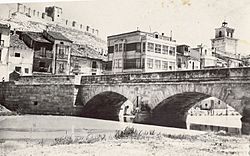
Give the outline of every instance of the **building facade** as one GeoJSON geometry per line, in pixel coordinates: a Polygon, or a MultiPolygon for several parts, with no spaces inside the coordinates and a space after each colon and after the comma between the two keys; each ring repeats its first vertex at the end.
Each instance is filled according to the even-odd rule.
{"type": "Polygon", "coordinates": [[[28,47],[34,50],[33,65],[33,72],[36,73],[36,72],[43,73],[52,73],[52,69],[53,53],[53,43],[44,38],[43,34],[39,32],[22,32],[21,37],[22,39],[28,47]]]}
{"type": "Polygon", "coordinates": [[[200,55],[199,51],[194,50],[192,49],[187,45],[178,45],[177,48],[177,70],[195,70],[200,69],[200,55]]]}
{"type": "Polygon", "coordinates": [[[69,76],[70,68],[70,55],[72,43],[72,41],[67,38],[60,33],[59,32],[47,31],[43,31],[43,36],[53,44],[53,48],[52,53],[53,51],[52,69],[52,74],[68,74],[69,76]]]}
{"type": "Polygon", "coordinates": [[[8,74],[10,74],[15,71],[16,72],[21,76],[30,75],[32,75],[33,60],[33,56],[34,54],[33,49],[29,48],[20,38],[19,35],[14,32],[10,37],[9,58],[8,56],[8,74]]]}
{"type": "Polygon", "coordinates": [[[7,81],[8,81],[9,77],[8,79],[8,50],[10,43],[10,26],[8,25],[0,24],[0,74],[1,72],[0,82],[4,80],[7,81]]]}
{"type": "Polygon", "coordinates": [[[237,51],[238,39],[234,38],[234,29],[229,27],[227,22],[223,22],[221,27],[215,29],[215,38],[211,39],[212,49],[214,50],[214,54],[221,62],[225,62],[222,64],[226,64],[223,66],[232,68],[236,67],[239,67],[243,65],[243,63],[241,59],[240,53],[237,51]]]}
{"type": "Polygon", "coordinates": [[[86,46],[82,45],[78,45],[74,44],[72,47],[71,53],[70,66],[70,74],[79,75],[79,76],[84,75],[103,75],[104,73],[106,62],[106,58],[101,56],[103,55],[99,55],[99,52],[86,46]]]}
{"type": "Polygon", "coordinates": [[[150,72],[171,71],[176,70],[176,42],[170,37],[164,36],[164,34],[160,34],[156,32],[152,33],[144,32],[138,30],[132,32],[116,35],[108,36],[108,58],[107,69],[112,73],[120,73],[143,72],[150,72]]]}

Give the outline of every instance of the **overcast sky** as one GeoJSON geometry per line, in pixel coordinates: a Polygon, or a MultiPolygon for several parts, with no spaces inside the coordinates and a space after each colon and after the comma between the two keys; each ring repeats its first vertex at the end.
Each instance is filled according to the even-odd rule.
{"type": "MultiPolygon", "coordinates": [[[[26,5],[36,10],[44,11],[45,6],[55,5],[63,8],[63,13],[65,17],[95,27],[100,30],[101,36],[105,39],[107,35],[112,35],[125,32],[134,31],[138,26],[140,30],[145,31],[152,32],[156,31],[160,33],[164,32],[166,35],[170,35],[170,31],[173,30],[173,38],[179,43],[187,44],[191,46],[195,46],[201,43],[211,46],[210,39],[214,37],[214,29],[221,26],[221,24],[225,19],[229,27],[235,28],[235,37],[240,39],[238,49],[243,54],[250,54],[250,0],[90,0],[88,1],[79,1],[44,3],[27,3],[26,5]]],[[[16,4],[0,4],[0,15],[7,17],[8,15],[8,10],[16,8],[16,4]]]]}

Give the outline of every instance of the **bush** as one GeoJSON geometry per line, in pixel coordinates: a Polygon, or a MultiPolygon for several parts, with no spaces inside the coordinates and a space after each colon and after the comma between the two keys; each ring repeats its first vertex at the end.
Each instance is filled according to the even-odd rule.
{"type": "Polygon", "coordinates": [[[94,143],[100,141],[102,141],[106,139],[106,135],[102,135],[98,134],[100,135],[90,135],[82,137],[81,135],[81,137],[77,137],[73,139],[71,136],[66,136],[58,138],[55,138],[55,140],[53,144],[51,145],[65,145],[65,144],[67,145],[75,143],[77,144],[88,143],[94,143]]]}
{"type": "Polygon", "coordinates": [[[71,144],[73,143],[73,141],[72,137],[68,136],[64,136],[66,137],[55,138],[55,141],[53,145],[61,145],[68,144],[66,145],[71,144]]]}
{"type": "Polygon", "coordinates": [[[141,137],[142,137],[142,131],[140,131],[138,132],[135,128],[131,127],[127,127],[123,130],[117,130],[115,136],[116,139],[129,138],[129,137],[132,138],[137,138],[137,139],[141,137]]]}
{"type": "Polygon", "coordinates": [[[185,135],[181,134],[177,135],[169,134],[162,134],[163,136],[169,138],[174,139],[178,139],[183,140],[184,139],[192,141],[192,140],[196,140],[197,138],[197,136],[185,135]]]}

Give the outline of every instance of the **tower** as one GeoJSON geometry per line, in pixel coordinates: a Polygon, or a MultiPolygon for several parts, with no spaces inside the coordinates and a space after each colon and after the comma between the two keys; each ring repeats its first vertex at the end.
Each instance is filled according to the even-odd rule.
{"type": "Polygon", "coordinates": [[[221,27],[215,29],[215,38],[211,39],[212,47],[216,52],[221,53],[228,54],[228,55],[232,54],[236,55],[237,53],[237,45],[238,39],[236,39],[233,37],[234,33],[234,29],[229,27],[227,22],[223,22],[221,27]]]}
{"type": "Polygon", "coordinates": [[[48,14],[46,15],[52,18],[52,21],[61,22],[62,10],[62,8],[54,6],[50,7],[46,7],[45,10],[46,13],[48,14]]]}

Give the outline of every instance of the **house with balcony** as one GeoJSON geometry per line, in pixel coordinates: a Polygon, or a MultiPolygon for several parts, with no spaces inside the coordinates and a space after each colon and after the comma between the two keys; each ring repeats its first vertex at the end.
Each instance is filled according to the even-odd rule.
{"type": "Polygon", "coordinates": [[[8,50],[10,43],[9,44],[10,40],[10,27],[9,25],[1,24],[0,25],[0,71],[1,75],[0,78],[0,82],[4,80],[7,81],[8,81],[9,78],[8,73],[8,50]]]}
{"type": "Polygon", "coordinates": [[[70,40],[60,33],[59,32],[49,31],[43,31],[43,36],[49,41],[53,44],[53,51],[52,70],[52,74],[69,74],[70,72],[70,55],[72,43],[73,41],[70,40]]]}
{"type": "Polygon", "coordinates": [[[43,34],[39,32],[22,32],[21,34],[21,38],[24,42],[29,48],[33,49],[34,53],[33,58],[33,73],[38,73],[36,72],[43,73],[52,73],[52,69],[53,53],[53,43],[44,38],[43,34]]]}
{"type": "Polygon", "coordinates": [[[176,41],[171,39],[173,37],[168,37],[163,34],[164,33],[160,34],[156,32],[151,33],[138,30],[132,32],[124,33],[116,35],[108,36],[108,56],[107,69],[108,73],[112,74],[117,73],[123,73],[146,72],[153,72],[168,71],[172,71],[176,70],[176,41]]]}
{"type": "Polygon", "coordinates": [[[70,66],[70,54],[72,41],[67,38],[60,33],[51,31],[44,31],[42,32],[22,32],[21,34],[21,38],[30,49],[31,47],[34,51],[33,64],[33,71],[34,73],[39,72],[41,75],[41,73],[62,74],[69,74],[70,66]]]}

